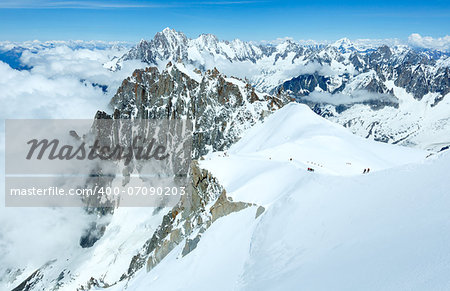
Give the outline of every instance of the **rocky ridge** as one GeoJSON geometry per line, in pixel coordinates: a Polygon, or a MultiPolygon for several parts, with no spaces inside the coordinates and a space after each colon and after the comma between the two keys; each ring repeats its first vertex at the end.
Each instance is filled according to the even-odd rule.
{"type": "MultiPolygon", "coordinates": [[[[239,139],[244,131],[272,112],[287,103],[289,99],[284,95],[273,96],[260,93],[244,80],[223,75],[217,69],[209,70],[203,73],[190,71],[181,63],[168,63],[165,69],[161,71],[155,67],[137,70],[124,81],[111,101],[112,114],[100,111],[96,114],[96,119],[192,119],[194,126],[193,158],[199,158],[208,152],[225,150],[239,139]]],[[[225,190],[209,172],[199,167],[196,159],[191,163],[192,194],[183,196],[177,205],[169,210],[163,207],[149,208],[148,216],[159,221],[156,228],[150,233],[141,235],[147,238],[139,250],[128,259],[128,267],[121,265],[113,268],[125,269],[121,275],[107,278],[108,270],[103,270],[97,275],[93,274],[88,277],[80,276],[76,268],[76,264],[54,259],[36,270],[23,281],[16,284],[16,290],[38,290],[42,288],[57,290],[72,289],[75,285],[77,290],[89,290],[109,287],[129,279],[139,270],[143,268],[150,270],[179,245],[183,246],[179,256],[186,256],[195,249],[203,233],[218,219],[229,214],[254,206],[258,217],[265,209],[251,203],[235,201],[228,197],[225,190]]],[[[101,234],[95,237],[87,235],[79,240],[85,250],[95,249],[97,244],[102,243],[102,236],[108,232],[109,223],[100,223],[103,215],[116,215],[115,211],[109,207],[106,212],[99,212],[99,222],[90,226],[95,234],[101,226],[101,234]]],[[[116,259],[111,253],[111,265],[107,266],[111,268],[116,259]]]]}
{"type": "Polygon", "coordinates": [[[212,34],[203,34],[195,39],[189,39],[181,32],[166,28],[162,32],[158,32],[151,41],[143,40],[117,61],[117,68],[124,61],[137,59],[152,65],[162,65],[170,61],[181,61],[187,65],[191,65],[203,71],[216,67],[227,74],[248,78],[260,91],[275,92],[280,85],[297,97],[307,96],[316,90],[332,93],[343,92],[349,94],[355,90],[366,90],[370,92],[393,94],[392,90],[384,85],[385,80],[393,80],[396,86],[404,88],[418,100],[428,93],[438,93],[437,102],[449,92],[449,56],[448,52],[419,49],[400,44],[387,46],[382,44],[359,46],[346,39],[342,39],[332,44],[324,45],[306,45],[287,40],[279,44],[256,44],[242,41],[237,39],[232,41],[222,41],[212,34]]]}
{"type": "MultiPolygon", "coordinates": [[[[199,71],[189,71],[183,64],[169,62],[164,70],[153,67],[135,71],[132,76],[125,79],[110,103],[114,111],[112,115],[114,118],[161,119],[181,119],[185,118],[193,120],[194,125],[193,148],[193,158],[197,158],[211,151],[220,151],[225,150],[239,138],[243,131],[288,102],[289,98],[281,94],[274,96],[260,93],[244,80],[232,77],[227,77],[214,68],[203,73],[199,71]]],[[[105,113],[98,113],[106,118],[105,113]]]]}
{"type": "Polygon", "coordinates": [[[143,40],[117,61],[112,69],[118,69],[124,61],[138,59],[161,68],[170,60],[181,62],[187,67],[204,71],[216,67],[224,73],[247,79],[258,91],[276,94],[282,91],[298,102],[307,104],[322,116],[345,126],[358,135],[380,141],[436,150],[450,143],[440,137],[447,134],[448,124],[442,112],[448,111],[446,101],[450,91],[450,63],[449,52],[429,49],[422,49],[403,44],[393,43],[386,44],[382,42],[359,44],[344,38],[332,44],[303,44],[288,40],[275,44],[257,44],[238,40],[222,41],[210,34],[203,34],[195,39],[189,39],[181,32],[168,28],[158,32],[151,41],[143,40]],[[430,137],[430,129],[440,131],[430,137]],[[383,120],[375,117],[383,115],[383,120]],[[417,115],[409,119],[407,115],[417,115]],[[367,120],[366,116],[375,116],[367,120]]]}

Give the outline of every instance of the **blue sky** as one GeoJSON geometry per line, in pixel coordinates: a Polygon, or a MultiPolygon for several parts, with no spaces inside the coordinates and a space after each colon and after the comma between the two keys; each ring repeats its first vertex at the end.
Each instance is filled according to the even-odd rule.
{"type": "Polygon", "coordinates": [[[110,1],[100,0],[92,1],[0,0],[0,40],[20,41],[37,39],[42,40],[67,39],[137,41],[143,38],[152,38],[155,33],[167,27],[182,31],[190,37],[195,37],[202,33],[213,33],[222,39],[269,40],[284,37],[292,37],[296,39],[333,40],[343,37],[356,38],[396,38],[405,39],[412,33],[418,33],[425,36],[441,37],[450,34],[450,1],[389,1],[385,0],[375,1],[252,1],[158,1],[116,0],[110,1]]]}

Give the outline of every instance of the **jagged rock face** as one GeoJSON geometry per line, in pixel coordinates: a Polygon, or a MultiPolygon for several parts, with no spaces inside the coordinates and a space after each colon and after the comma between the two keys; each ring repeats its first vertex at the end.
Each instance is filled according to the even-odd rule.
{"type": "Polygon", "coordinates": [[[305,103],[312,107],[316,113],[335,122],[342,124],[358,135],[378,141],[409,146],[416,146],[430,150],[437,150],[448,144],[449,140],[443,137],[448,134],[450,127],[448,120],[448,102],[443,102],[450,92],[449,58],[445,55],[432,56],[427,53],[408,49],[398,49],[383,46],[373,51],[365,53],[357,52],[350,53],[349,59],[355,70],[349,73],[336,76],[324,76],[317,73],[313,75],[301,75],[285,82],[281,87],[286,90],[300,102],[305,103]],[[339,99],[347,96],[368,97],[340,103],[339,99]],[[317,96],[317,92],[330,98],[322,102],[309,96],[317,96]]]}
{"type": "Polygon", "coordinates": [[[133,75],[125,80],[111,101],[111,105],[114,109],[113,118],[163,119],[167,118],[171,119],[186,118],[194,120],[193,155],[195,159],[211,150],[225,150],[239,138],[242,132],[270,112],[283,106],[288,100],[281,98],[259,93],[249,84],[242,80],[227,77],[219,73],[216,69],[208,71],[203,74],[199,72],[189,75],[184,73],[185,69],[183,65],[169,63],[166,69],[161,72],[155,67],[150,67],[143,70],[136,70],[133,75]]]}
{"type": "Polygon", "coordinates": [[[430,66],[420,64],[417,67],[412,65],[402,70],[397,71],[398,77],[395,82],[395,85],[401,87],[406,88],[407,93],[412,93],[414,97],[420,100],[427,94],[431,92],[439,93],[436,100],[438,103],[446,95],[450,92],[450,72],[449,67],[442,67],[435,70],[430,66]]]}
{"type": "Polygon", "coordinates": [[[304,74],[287,81],[283,83],[282,88],[290,92],[297,92],[293,95],[296,97],[309,95],[312,92],[317,89],[319,89],[322,91],[327,91],[333,93],[341,92],[344,88],[344,86],[335,86],[331,77],[326,76],[322,76],[317,73],[312,74],[304,74]]]}
{"type": "Polygon", "coordinates": [[[186,61],[192,60],[189,55],[188,50],[192,48],[212,54],[221,55],[230,60],[242,61],[247,60],[254,61],[261,56],[268,53],[268,50],[263,50],[258,46],[241,41],[237,39],[231,42],[220,42],[217,37],[211,34],[203,34],[194,40],[188,39],[182,32],[178,32],[172,29],[167,28],[160,32],[156,33],[153,39],[149,41],[143,40],[120,59],[122,61],[137,59],[141,60],[149,64],[156,65],[161,61],[165,62],[181,60],[186,61]]]}
{"type": "MultiPolygon", "coordinates": [[[[194,120],[194,157],[199,157],[211,150],[223,150],[235,142],[241,135],[243,131],[262,119],[268,114],[284,105],[288,100],[284,94],[277,97],[259,93],[246,81],[235,78],[229,78],[215,70],[211,70],[204,73],[188,71],[182,64],[169,63],[166,69],[161,71],[154,67],[150,67],[143,70],[136,70],[133,75],[125,80],[111,101],[114,111],[112,115],[102,112],[96,114],[95,119],[125,118],[149,119],[167,119],[188,118],[194,120]]],[[[129,262],[129,268],[123,267],[126,271],[106,280],[103,275],[88,277],[72,274],[69,264],[64,261],[51,262],[37,269],[24,281],[15,285],[21,290],[38,290],[43,286],[49,286],[55,290],[76,284],[79,290],[90,290],[96,288],[105,288],[115,284],[119,280],[127,280],[138,270],[145,267],[149,270],[157,264],[180,243],[184,246],[180,255],[185,256],[194,251],[204,232],[218,219],[231,213],[250,207],[258,207],[250,203],[231,201],[223,188],[210,173],[199,168],[195,161],[192,165],[192,194],[183,196],[179,203],[163,216],[161,211],[167,211],[166,208],[149,209],[149,217],[163,217],[158,227],[145,235],[146,242],[141,249],[129,262]]],[[[89,250],[102,243],[104,233],[108,231],[109,224],[103,224],[99,221],[90,226],[79,240],[80,247],[89,250]]],[[[265,210],[260,206],[257,211],[258,216],[265,210]]],[[[110,208],[106,208],[109,214],[116,215],[110,208]]],[[[112,138],[105,131],[105,139],[112,138]]]]}
{"type": "Polygon", "coordinates": [[[245,78],[260,91],[273,94],[283,91],[298,102],[307,104],[322,116],[346,126],[358,135],[381,141],[430,149],[439,149],[448,142],[439,137],[448,133],[445,129],[448,123],[442,112],[448,112],[446,98],[450,92],[450,53],[441,51],[420,49],[398,44],[392,45],[354,43],[345,38],[329,45],[311,44],[302,45],[288,40],[276,45],[271,44],[259,45],[236,40],[231,42],[221,41],[212,35],[202,35],[196,39],[187,39],[183,33],[165,29],[145,46],[139,45],[121,58],[117,64],[118,68],[124,60],[139,59],[159,67],[171,60],[181,60],[185,65],[205,71],[214,67],[227,74],[245,78]],[[161,34],[165,35],[166,44],[160,43],[161,34]],[[436,132],[428,143],[430,132],[436,132]],[[419,109],[423,107],[434,109],[432,110],[419,109]]]}
{"type": "MultiPolygon", "coordinates": [[[[111,105],[114,109],[113,118],[160,119],[171,119],[186,118],[194,120],[193,156],[198,157],[212,150],[224,150],[238,139],[243,131],[268,114],[286,104],[289,100],[283,95],[276,97],[259,93],[248,83],[236,78],[228,78],[215,69],[204,72],[190,72],[181,64],[170,64],[161,72],[155,67],[149,67],[143,70],[136,70],[133,75],[125,80],[111,101],[111,105]]],[[[225,189],[205,170],[199,168],[198,164],[195,160],[192,164],[192,194],[183,196],[178,204],[163,217],[160,225],[146,243],[142,246],[141,251],[132,258],[127,272],[119,280],[127,280],[137,271],[144,267],[150,270],[155,266],[179,244],[184,243],[183,251],[180,255],[185,256],[195,249],[203,233],[219,218],[255,205],[243,202],[234,202],[227,197],[225,189]]],[[[86,285],[87,290],[92,286],[104,287],[105,283],[93,278],[86,285]]],[[[109,115],[99,112],[97,118],[110,118],[109,115]]],[[[258,207],[257,216],[264,212],[264,207],[258,207]]]]}
{"type": "MultiPolygon", "coordinates": [[[[256,207],[255,219],[265,211],[264,207],[251,203],[235,201],[228,197],[225,190],[211,173],[199,167],[197,160],[191,162],[192,181],[192,191],[188,191],[173,208],[167,211],[168,208],[149,208],[148,216],[160,217],[160,222],[157,228],[148,233],[148,240],[141,245],[132,247],[137,250],[134,255],[129,261],[120,263],[129,263],[128,268],[123,265],[117,267],[126,271],[121,275],[113,276],[114,280],[105,278],[109,270],[105,268],[103,275],[78,278],[79,274],[74,273],[74,269],[70,269],[70,262],[62,262],[58,265],[57,259],[48,262],[33,272],[23,281],[15,286],[14,290],[20,291],[29,290],[74,290],[67,287],[73,285],[73,281],[85,278],[84,282],[77,284],[76,290],[95,290],[113,286],[119,282],[131,279],[136,272],[144,268],[149,271],[159,263],[180,244],[183,248],[178,255],[186,256],[195,250],[203,235],[215,221],[232,213],[240,211],[249,207],[256,207]]],[[[110,256],[114,256],[114,252],[111,252],[110,256]]],[[[17,276],[18,274],[11,274],[11,276],[17,276]]],[[[16,273],[22,272],[16,269],[16,273]]],[[[91,242],[86,239],[86,243],[91,242]]]]}
{"type": "MultiPolygon", "coordinates": [[[[438,93],[437,102],[449,92],[449,53],[430,50],[420,50],[402,45],[390,46],[385,45],[359,46],[344,38],[331,45],[302,45],[288,40],[278,45],[258,45],[237,40],[231,42],[218,40],[214,35],[204,34],[195,39],[189,39],[182,33],[168,28],[156,34],[152,41],[142,41],[120,59],[118,65],[125,60],[138,59],[153,65],[164,64],[171,60],[179,60],[204,70],[211,69],[215,66],[225,73],[247,78],[260,90],[268,92],[276,92],[280,86],[291,91],[292,95],[297,97],[306,96],[317,88],[325,92],[334,93],[343,91],[347,85],[358,81],[360,74],[371,72],[372,79],[368,82],[356,86],[360,90],[388,94],[395,94],[383,84],[389,80],[394,82],[396,86],[403,88],[419,100],[429,93],[438,93]]],[[[350,94],[355,84],[345,92],[350,94]]]]}
{"type": "Polygon", "coordinates": [[[155,60],[160,59],[184,59],[186,56],[185,52],[183,48],[186,46],[188,39],[184,34],[175,32],[174,30],[166,29],[165,30],[156,34],[153,40],[149,42],[144,40],[143,40],[124,57],[123,58],[124,60],[133,59],[139,59],[150,64],[155,64],[155,60]]]}
{"type": "MultiPolygon", "coordinates": [[[[354,71],[350,73],[344,73],[331,76],[316,72],[313,74],[303,74],[285,82],[281,86],[285,89],[290,91],[293,96],[300,97],[310,95],[317,87],[322,91],[333,93],[344,91],[345,93],[350,94],[355,90],[365,90],[369,92],[388,94],[394,95],[393,91],[385,85],[385,81],[393,81],[396,86],[404,89],[418,100],[421,100],[427,93],[438,93],[441,98],[450,92],[449,77],[449,66],[439,64],[436,59],[426,53],[409,49],[405,52],[401,51],[396,51],[386,46],[382,46],[374,51],[365,53],[357,52],[353,52],[348,56],[343,55],[342,65],[351,64],[354,71]],[[332,79],[337,79],[340,86],[336,89],[336,81],[332,83],[332,79]],[[365,78],[360,78],[360,76],[365,76],[365,78]]],[[[443,56],[442,60],[448,60],[448,56],[443,56]]]]}
{"type": "MultiPolygon", "coordinates": [[[[197,161],[193,161],[192,165],[193,187],[192,195],[183,196],[179,203],[163,217],[161,224],[150,239],[144,244],[139,253],[134,256],[131,262],[127,273],[122,275],[121,280],[130,279],[137,271],[145,266],[148,272],[154,267],[179,244],[184,243],[183,249],[180,255],[185,256],[195,249],[203,233],[218,219],[231,213],[240,211],[248,207],[256,207],[256,204],[241,202],[233,202],[226,194],[225,190],[209,172],[203,169],[199,168],[197,161]]],[[[260,206],[257,210],[256,217],[264,212],[264,208],[260,206]]]]}

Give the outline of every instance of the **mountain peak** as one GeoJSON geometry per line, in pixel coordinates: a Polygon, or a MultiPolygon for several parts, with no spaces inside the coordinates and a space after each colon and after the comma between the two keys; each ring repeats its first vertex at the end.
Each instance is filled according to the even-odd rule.
{"type": "Polygon", "coordinates": [[[213,34],[206,33],[202,33],[199,37],[199,38],[210,39],[218,40],[217,36],[216,36],[213,34]]]}
{"type": "MultiPolygon", "coordinates": [[[[170,53],[170,51],[174,52],[175,51],[181,46],[185,45],[187,43],[188,39],[184,33],[176,31],[177,30],[173,29],[167,27],[163,31],[156,33],[156,34],[152,41],[155,46],[161,48],[161,49],[166,51],[166,55],[170,53]]],[[[181,56],[176,56],[179,57],[181,56]]]]}
{"type": "Polygon", "coordinates": [[[218,39],[215,35],[211,34],[201,34],[198,38],[202,44],[209,46],[216,44],[220,41],[218,39]]]}
{"type": "Polygon", "coordinates": [[[166,27],[161,32],[157,32],[155,36],[156,39],[159,36],[163,36],[167,38],[167,39],[180,38],[185,39],[187,38],[185,34],[184,33],[180,31],[176,31],[176,30],[172,28],[166,27]]]}
{"type": "Polygon", "coordinates": [[[332,44],[333,47],[342,48],[346,48],[353,47],[354,45],[351,40],[345,37],[338,40],[332,44]]]}
{"type": "Polygon", "coordinates": [[[176,34],[180,32],[178,32],[174,29],[169,27],[164,28],[161,32],[162,34],[167,35],[172,34],[176,34]]]}

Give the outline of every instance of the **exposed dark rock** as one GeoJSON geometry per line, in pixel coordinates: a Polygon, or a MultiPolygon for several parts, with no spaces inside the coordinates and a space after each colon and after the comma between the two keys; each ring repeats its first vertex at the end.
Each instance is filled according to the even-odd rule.
{"type": "Polygon", "coordinates": [[[442,147],[439,151],[440,152],[447,150],[450,148],[450,145],[442,147]]]}
{"type": "MultiPolygon", "coordinates": [[[[163,217],[162,222],[151,238],[145,244],[137,255],[132,258],[127,274],[122,275],[122,279],[129,278],[138,270],[146,265],[149,271],[155,266],[170,252],[179,244],[184,241],[185,245],[180,255],[185,256],[194,250],[201,239],[201,234],[205,232],[209,227],[213,223],[219,218],[255,205],[251,203],[239,202],[234,202],[226,196],[226,192],[223,188],[209,172],[200,168],[197,162],[193,161],[192,165],[193,187],[192,195],[183,196],[179,203],[163,217]]],[[[264,211],[264,208],[257,208],[257,217],[264,211]]]]}
{"type": "MultiPolygon", "coordinates": [[[[220,151],[226,149],[240,137],[242,131],[263,118],[268,113],[281,107],[289,101],[284,95],[272,96],[265,94],[257,93],[254,88],[242,80],[230,81],[216,69],[208,71],[203,75],[198,75],[196,80],[182,72],[173,64],[169,63],[166,70],[160,73],[156,67],[150,67],[143,70],[136,70],[131,77],[125,80],[111,101],[111,105],[114,109],[114,118],[161,119],[173,119],[186,118],[194,120],[193,153],[193,158],[198,158],[212,150],[220,151]],[[246,84],[242,87],[236,84],[238,83],[246,84]]],[[[96,115],[104,117],[104,112],[96,115]]]]}
{"type": "Polygon", "coordinates": [[[82,248],[87,248],[92,247],[95,243],[97,241],[102,237],[104,233],[106,228],[106,224],[98,224],[94,222],[89,227],[81,237],[80,239],[80,243],[79,243],[82,248]]]}
{"type": "Polygon", "coordinates": [[[32,289],[36,281],[37,281],[41,280],[43,276],[40,272],[41,271],[37,270],[34,272],[25,280],[19,285],[13,289],[11,290],[14,291],[27,291],[32,289]]]}

